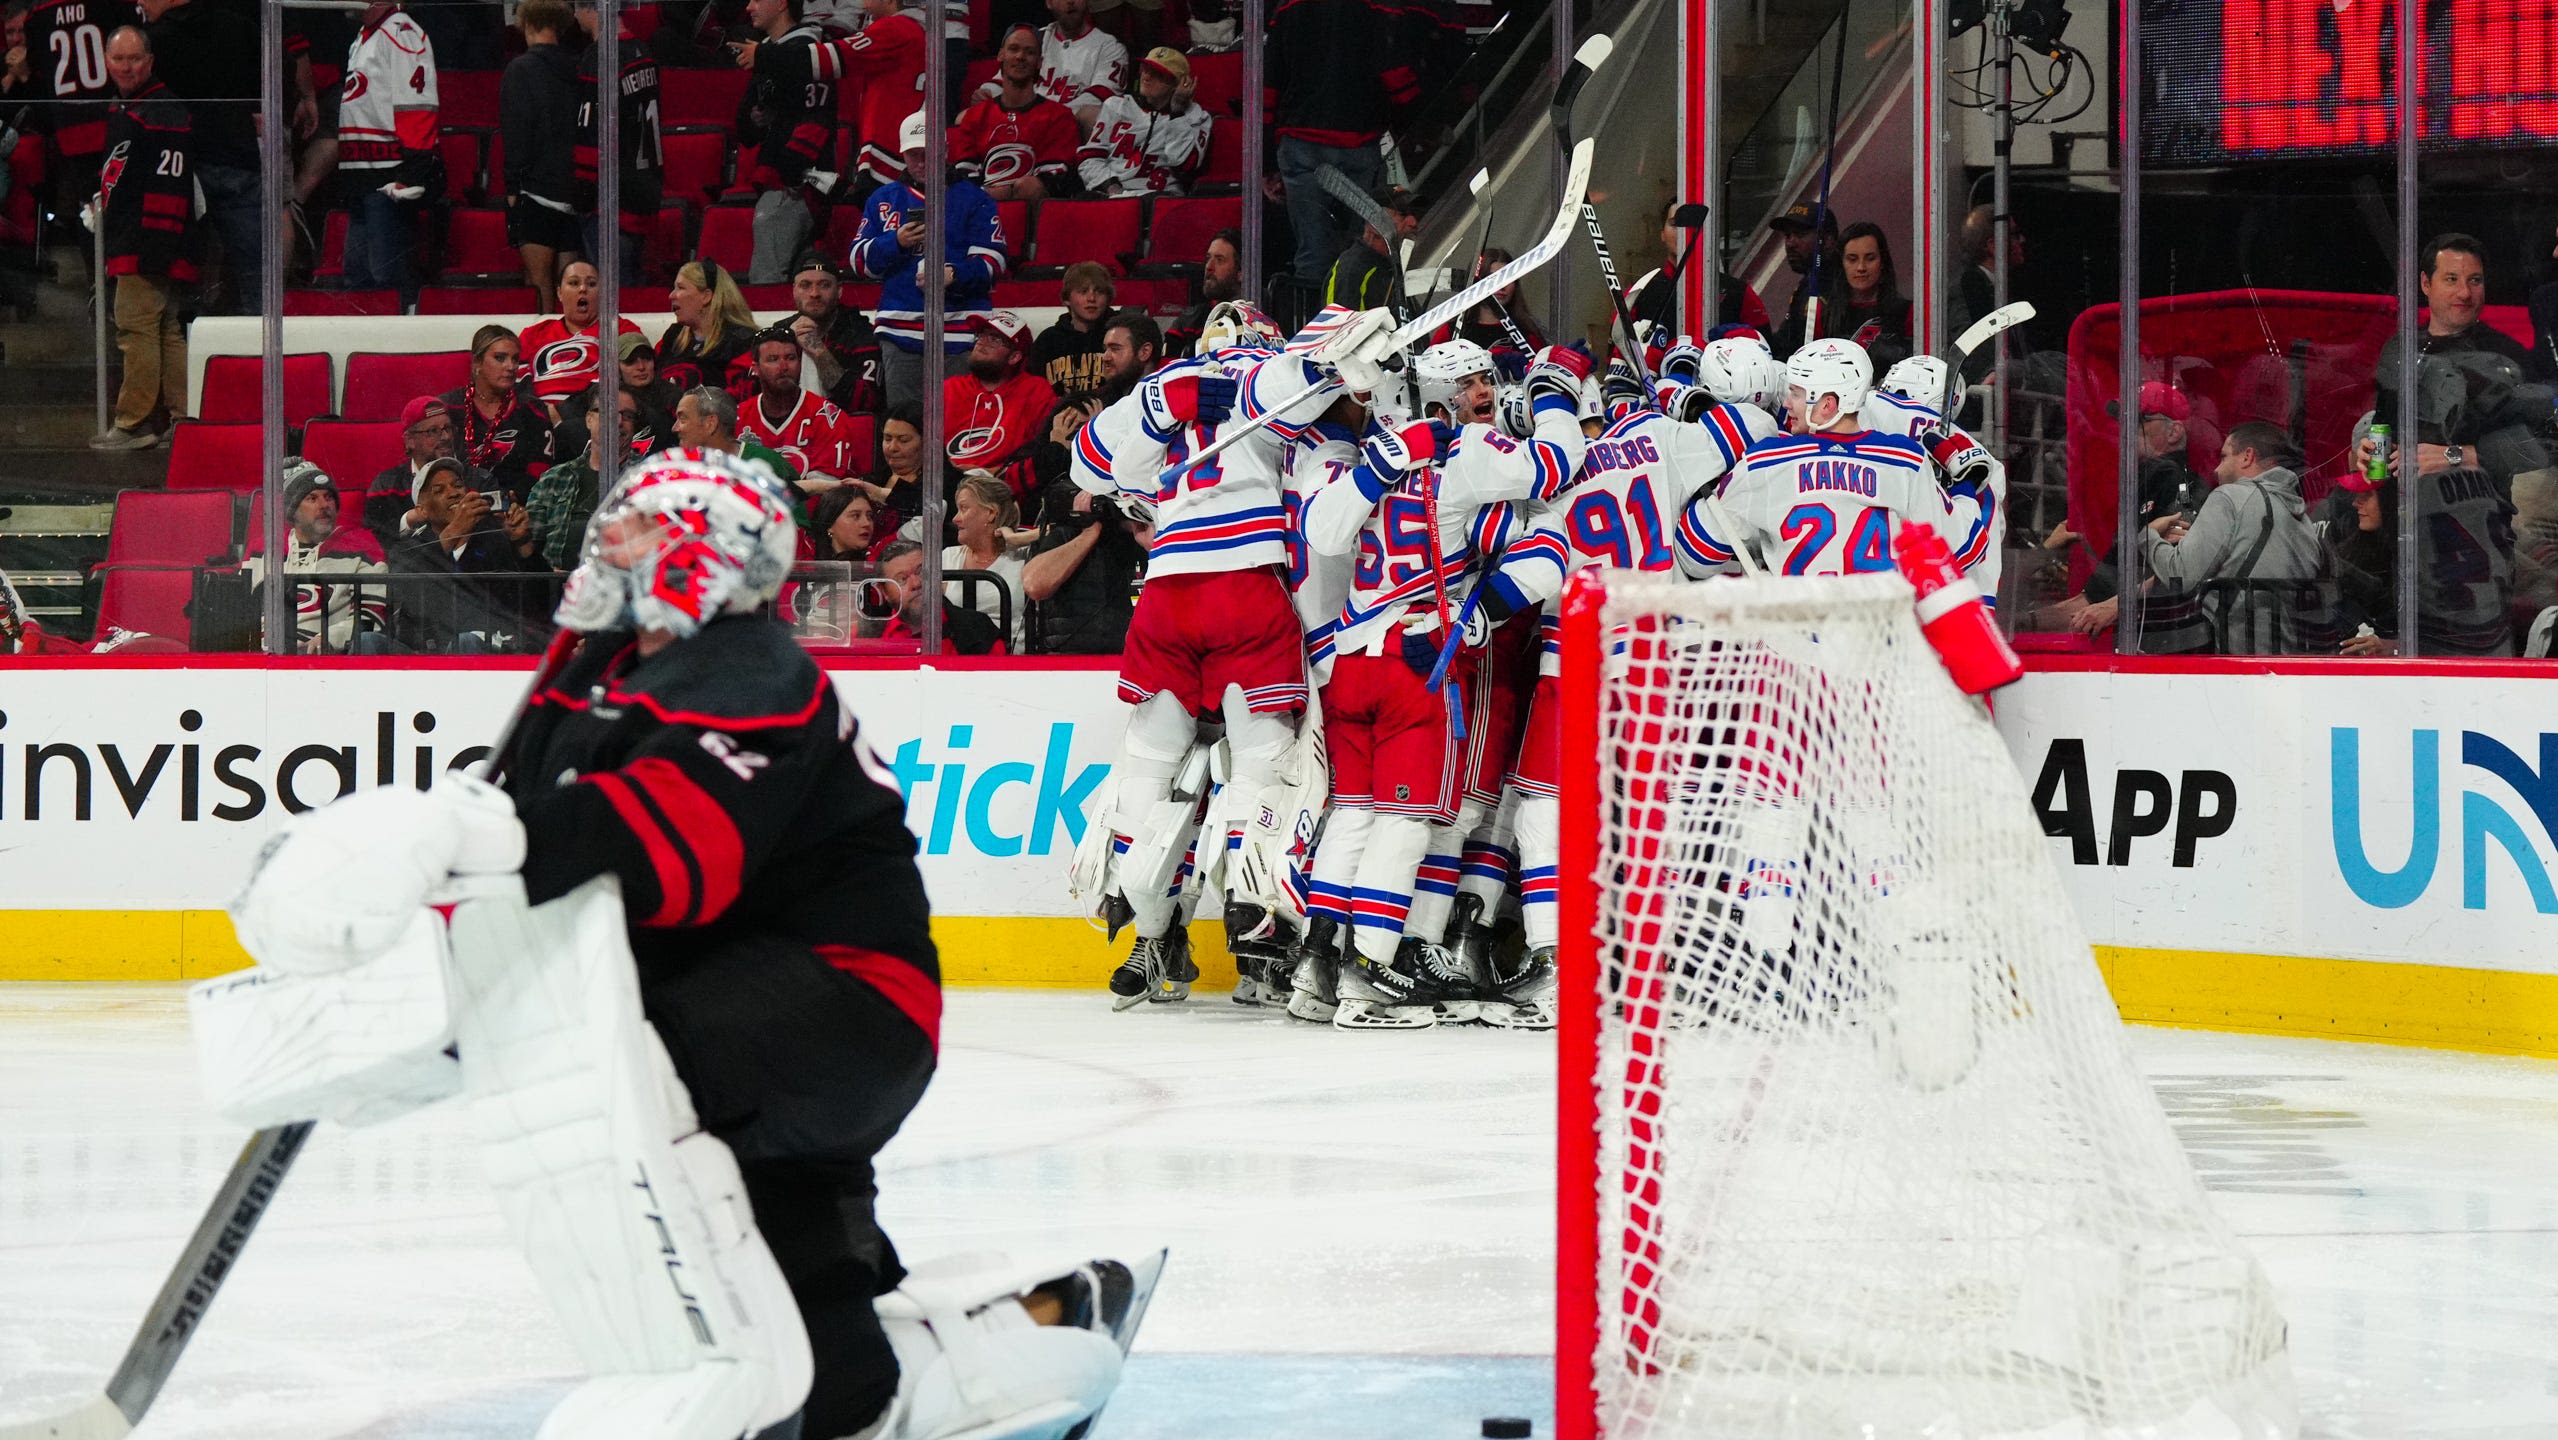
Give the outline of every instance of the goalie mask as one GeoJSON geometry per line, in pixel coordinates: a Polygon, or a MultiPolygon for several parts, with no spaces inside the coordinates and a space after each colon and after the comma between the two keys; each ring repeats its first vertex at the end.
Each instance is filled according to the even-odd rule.
{"type": "Polygon", "coordinates": [[[1413,375],[1423,413],[1435,408],[1445,409],[1454,423],[1478,423],[1491,418],[1497,369],[1490,355],[1478,343],[1456,338],[1429,347],[1414,362],[1413,375]]]}
{"type": "Polygon", "coordinates": [[[688,638],[719,614],[753,612],[776,596],[794,561],[798,537],[793,498],[766,465],[717,452],[678,448],[655,456],[626,473],[602,499],[588,528],[580,562],[569,578],[554,620],[564,628],[587,633],[626,626],[663,630],[688,638]]]}
{"type": "Polygon", "coordinates": [[[1195,352],[1203,355],[1229,348],[1275,349],[1285,340],[1284,332],[1257,306],[1246,301],[1222,301],[1212,307],[1203,322],[1195,352]]]}

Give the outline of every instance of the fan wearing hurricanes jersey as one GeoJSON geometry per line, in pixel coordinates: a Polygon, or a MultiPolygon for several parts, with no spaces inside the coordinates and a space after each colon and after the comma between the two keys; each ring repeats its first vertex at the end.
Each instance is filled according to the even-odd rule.
{"type": "Polygon", "coordinates": [[[755,393],[739,407],[738,434],[780,453],[798,469],[798,487],[811,493],[834,488],[854,470],[849,422],[827,398],[802,388],[802,348],[789,330],[774,326],[758,334],[752,351],[755,393]]]}
{"type": "Polygon", "coordinates": [[[97,187],[94,179],[104,153],[107,108],[118,95],[106,63],[107,40],[120,28],[143,23],[132,0],[41,0],[25,12],[24,43],[31,86],[17,93],[56,102],[39,108],[37,116],[52,136],[48,165],[60,165],[69,172],[57,178],[56,193],[85,197],[97,187]]]}
{"type": "MultiPolygon", "coordinates": [[[[596,386],[602,365],[598,339],[601,275],[591,260],[579,258],[568,261],[560,270],[557,289],[562,314],[538,320],[522,332],[519,354],[535,399],[556,423],[562,404],[571,395],[596,386]]],[[[626,316],[619,316],[617,334],[641,337],[641,328],[626,316]]]]}
{"type": "Polygon", "coordinates": [[[962,174],[975,179],[998,201],[1066,197],[1081,192],[1077,168],[1080,132],[1073,112],[1039,90],[1040,40],[1037,30],[1022,24],[1008,31],[998,52],[993,91],[965,109],[949,129],[949,161],[962,174]]]}
{"type": "MultiPolygon", "coordinates": [[[[621,149],[619,207],[622,285],[639,285],[646,238],[658,217],[663,187],[663,151],[660,124],[659,65],[630,26],[626,9],[620,24],[620,73],[617,85],[621,149]]],[[[599,130],[593,97],[598,93],[597,50],[593,43],[601,16],[592,0],[581,0],[574,13],[589,42],[579,61],[578,139],[572,154],[572,202],[578,211],[585,250],[589,256],[600,254],[597,209],[599,195],[599,130]]]]}

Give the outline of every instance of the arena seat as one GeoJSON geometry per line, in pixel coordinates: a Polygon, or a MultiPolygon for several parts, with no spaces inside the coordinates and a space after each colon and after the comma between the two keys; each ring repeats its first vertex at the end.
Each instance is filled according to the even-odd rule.
{"type": "Polygon", "coordinates": [[[538,304],[538,297],[530,287],[518,285],[431,285],[420,288],[417,313],[424,315],[490,315],[531,317],[538,304]]]}
{"type": "Polygon", "coordinates": [[[669,201],[683,201],[701,205],[711,202],[726,188],[733,142],[726,128],[688,127],[667,129],[662,132],[664,197],[669,201]]]}
{"type": "Polygon", "coordinates": [[[523,274],[521,255],[507,240],[505,211],[494,208],[459,208],[450,212],[445,239],[444,274],[513,277],[523,274]]]}
{"type": "Polygon", "coordinates": [[[436,75],[439,119],[442,124],[494,128],[499,122],[501,72],[494,70],[472,70],[440,69],[436,75]]]}
{"type": "Polygon", "coordinates": [[[1016,268],[1030,261],[1034,236],[1031,203],[1027,201],[998,201],[998,222],[1012,263],[1016,268]]]}
{"type": "Polygon", "coordinates": [[[645,245],[641,267],[641,281],[653,285],[669,285],[680,262],[690,255],[691,208],[683,204],[671,202],[661,206],[655,217],[645,245]]]}
{"type": "Polygon", "coordinates": [[[715,204],[704,210],[699,236],[689,254],[697,256],[705,255],[741,278],[748,273],[754,252],[753,208],[751,204],[715,204]]]}
{"type": "Polygon", "coordinates": [[[1145,253],[1148,264],[1155,266],[1194,266],[1199,264],[1210,239],[1222,228],[1240,228],[1242,213],[1241,197],[1194,198],[1166,196],[1154,200],[1145,253]]]}
{"type": "Polygon", "coordinates": [[[403,460],[406,449],[398,420],[376,421],[316,419],[305,430],[300,453],[336,481],[346,502],[355,505],[376,476],[403,460]]]}
{"type": "Polygon", "coordinates": [[[118,493],[104,564],[196,566],[218,556],[227,557],[232,547],[234,499],[228,491],[126,489],[118,493]]]}
{"type": "Polygon", "coordinates": [[[1052,200],[1042,202],[1036,220],[1039,234],[1032,260],[1038,269],[1053,271],[1088,260],[1102,265],[1115,275],[1127,273],[1123,257],[1134,254],[1139,248],[1143,201],[1133,198],[1091,200],[1052,200]]]}
{"type": "Polygon", "coordinates": [[[470,126],[448,125],[440,130],[438,146],[445,170],[448,196],[453,199],[477,202],[486,198],[491,183],[484,169],[488,145],[492,142],[493,132],[470,126]]]}
{"type": "Polygon", "coordinates": [[[263,450],[263,425],[256,422],[223,423],[189,419],[180,421],[170,430],[168,485],[171,489],[209,488],[244,490],[259,485],[263,450]]]}
{"type": "Polygon", "coordinates": [[[878,462],[877,443],[878,417],[867,413],[846,414],[847,451],[856,468],[866,475],[875,472],[878,462]]]}
{"type": "Polygon", "coordinates": [[[713,69],[663,68],[660,73],[660,127],[725,127],[733,123],[750,79],[747,72],[730,67],[713,69]]]}
{"type": "Polygon", "coordinates": [[[313,277],[318,280],[342,279],[344,275],[344,261],[350,218],[345,210],[332,210],[323,218],[319,252],[314,262],[313,277]]]}
{"type": "Polygon", "coordinates": [[[388,289],[367,290],[293,289],[286,292],[281,309],[286,316],[392,316],[400,314],[403,307],[397,292],[388,289]]]}
{"type": "Polygon", "coordinates": [[[1243,174],[1242,151],[1242,125],[1238,122],[1229,123],[1226,117],[1220,117],[1212,127],[1208,154],[1194,187],[1195,191],[1230,190],[1240,186],[1243,174]]]}
{"type": "Polygon", "coordinates": [[[101,582],[96,623],[101,638],[112,627],[163,637],[185,646],[191,642],[191,625],[187,612],[193,597],[195,567],[141,566],[102,566],[95,572],[101,582]]]}
{"type": "Polygon", "coordinates": [[[1243,78],[1243,54],[1238,51],[1196,54],[1189,57],[1194,85],[1193,99],[1212,116],[1216,127],[1223,128],[1240,116],[1239,103],[1243,78]]]}
{"type": "MultiPolygon", "coordinates": [[[[219,355],[207,358],[195,411],[196,418],[214,422],[255,422],[263,420],[263,357],[219,355]]],[[[288,426],[299,427],[317,415],[333,413],[334,371],[331,357],[324,353],[299,353],[283,355],[283,420],[288,426]]]]}
{"type": "Polygon", "coordinates": [[[396,421],[409,401],[420,396],[438,394],[458,387],[468,381],[469,355],[465,350],[434,352],[356,352],[349,355],[339,414],[349,420],[396,421]]]}

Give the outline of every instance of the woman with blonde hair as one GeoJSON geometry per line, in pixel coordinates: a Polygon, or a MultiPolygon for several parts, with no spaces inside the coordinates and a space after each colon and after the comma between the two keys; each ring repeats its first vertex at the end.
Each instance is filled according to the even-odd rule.
{"type": "Polygon", "coordinates": [[[998,583],[1009,598],[1010,626],[1005,638],[1012,652],[1020,652],[1025,625],[1022,573],[1028,548],[1037,540],[1037,530],[1020,528],[1017,503],[1005,483],[987,469],[970,469],[959,478],[952,495],[951,514],[959,543],[944,548],[942,566],[944,573],[959,570],[988,571],[999,577],[997,582],[945,582],[946,595],[953,603],[973,609],[1000,625],[1004,620],[1004,602],[997,592],[998,583]]]}
{"type": "Polygon", "coordinates": [[[722,387],[743,400],[753,393],[752,356],[756,322],[733,276],[706,255],[680,267],[668,298],[675,320],[656,344],[658,375],[672,384],[676,393],[704,384],[722,387]]]}

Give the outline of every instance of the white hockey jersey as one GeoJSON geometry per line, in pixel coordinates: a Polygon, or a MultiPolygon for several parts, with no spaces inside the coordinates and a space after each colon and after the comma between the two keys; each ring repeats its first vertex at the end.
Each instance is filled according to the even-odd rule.
{"type": "Polygon", "coordinates": [[[1778,436],[1752,446],[1726,484],[1700,492],[1683,510],[1675,542],[1682,568],[1691,574],[1720,574],[1734,564],[1736,543],[1750,542],[1770,569],[1788,575],[1834,575],[1891,570],[1894,520],[1901,517],[1934,525],[1952,548],[1972,534],[1978,508],[1970,498],[1950,495],[1937,484],[1928,453],[1912,438],[1863,432],[1778,436]],[[1719,488],[1721,510],[1739,534],[1723,534],[1704,504],[1719,488]]]}
{"type": "Polygon", "coordinates": [[[1140,389],[1112,404],[1077,432],[1070,471],[1078,487],[1097,494],[1133,496],[1153,509],[1156,531],[1148,559],[1148,575],[1225,572],[1287,565],[1287,521],[1280,468],[1285,451],[1339,396],[1335,387],[1313,388],[1323,375],[1299,354],[1236,349],[1173,362],[1141,382],[1140,389]],[[1149,428],[1143,389],[1203,371],[1232,376],[1240,381],[1234,421],[1243,422],[1292,400],[1272,422],[1166,487],[1162,473],[1215,440],[1219,427],[1193,425],[1164,435],[1149,428]]]}
{"type": "Polygon", "coordinates": [[[1465,425],[1446,452],[1429,465],[1416,466],[1389,488],[1364,463],[1335,478],[1307,507],[1306,534],[1315,552],[1353,557],[1350,590],[1331,631],[1310,641],[1310,655],[1345,653],[1383,654],[1402,644],[1405,632],[1429,636],[1439,629],[1438,607],[1443,595],[1452,620],[1480,569],[1479,557],[1501,552],[1526,531],[1527,517],[1519,502],[1560,489],[1579,466],[1586,443],[1571,408],[1557,402],[1539,407],[1533,440],[1519,441],[1486,424],[1465,425]]]}
{"type": "Polygon", "coordinates": [[[1087,190],[1098,197],[1184,192],[1208,156],[1212,119],[1205,108],[1191,102],[1177,112],[1150,111],[1132,94],[1122,94],[1105,101],[1079,154],[1079,174],[1087,190]]]}
{"type": "Polygon", "coordinates": [[[1318,554],[1307,541],[1304,525],[1306,510],[1315,495],[1360,464],[1361,454],[1351,429],[1328,421],[1317,421],[1290,444],[1286,452],[1283,502],[1287,517],[1287,578],[1296,612],[1308,637],[1310,683],[1318,688],[1329,679],[1331,652],[1328,646],[1315,656],[1317,636],[1328,636],[1349,593],[1352,565],[1348,554],[1318,554]]]}
{"type": "MultiPolygon", "coordinates": [[[[1064,38],[1054,22],[1041,28],[1042,67],[1037,86],[1040,93],[1071,108],[1095,107],[1130,89],[1129,56],[1125,44],[1108,32],[1090,23],[1081,37],[1064,38]]],[[[1000,95],[1000,83],[989,80],[977,93],[988,98],[1000,95]]]]}
{"type": "Polygon", "coordinates": [[[439,142],[437,69],[431,43],[417,21],[405,11],[392,11],[356,37],[347,58],[339,111],[339,170],[353,172],[387,171],[400,167],[405,155],[434,150],[439,142]]]}
{"type": "Polygon", "coordinates": [[[1865,428],[1889,435],[1906,435],[1928,444],[1921,432],[1942,426],[1945,434],[1934,442],[1931,453],[1943,476],[1957,476],[1978,466],[1988,477],[1951,488],[1972,499],[1977,508],[1974,529],[1963,545],[1948,541],[1959,566],[1972,577],[1991,606],[1996,607],[2003,560],[2002,534],[2005,526],[2006,479],[2003,465],[1976,439],[1957,427],[1942,424],[1934,407],[1887,392],[1874,391],[1859,414],[1865,428]]]}

